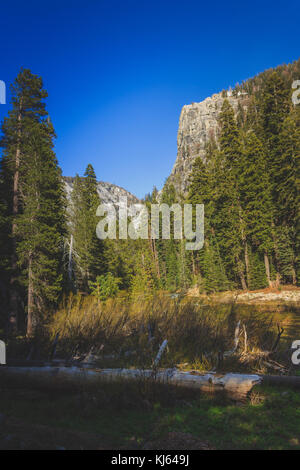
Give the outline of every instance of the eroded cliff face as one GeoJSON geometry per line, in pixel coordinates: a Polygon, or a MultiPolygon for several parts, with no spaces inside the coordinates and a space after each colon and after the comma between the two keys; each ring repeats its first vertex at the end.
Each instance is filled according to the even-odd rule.
{"type": "MultiPolygon", "coordinates": [[[[168,181],[173,183],[177,191],[185,193],[187,189],[189,176],[192,170],[193,161],[199,156],[205,161],[205,153],[206,145],[211,137],[217,137],[219,128],[218,123],[218,119],[225,97],[220,93],[207,98],[201,102],[183,106],[180,116],[177,140],[177,158],[168,181]]],[[[231,92],[227,92],[227,99],[237,112],[239,101],[243,107],[246,106],[247,96],[242,94],[236,97],[232,96],[231,92]]]]}
{"type": "MultiPolygon", "coordinates": [[[[97,185],[97,189],[101,203],[111,203],[118,207],[119,205],[119,201],[120,197],[126,196],[128,205],[135,204],[140,202],[138,198],[123,188],[118,186],[111,183],[100,181],[97,185]]],[[[69,200],[72,191],[75,178],[73,177],[64,177],[65,187],[66,193],[69,200]]]]}

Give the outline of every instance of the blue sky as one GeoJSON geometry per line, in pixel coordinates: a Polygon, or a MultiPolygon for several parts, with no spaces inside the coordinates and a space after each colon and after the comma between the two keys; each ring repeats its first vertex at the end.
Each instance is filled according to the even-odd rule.
{"type": "MultiPolygon", "coordinates": [[[[180,111],[184,104],[200,101],[212,94],[250,77],[267,68],[296,60],[299,56],[299,21],[300,5],[298,1],[204,2],[199,1],[89,0],[82,1],[56,0],[17,0],[0,4],[0,79],[11,84],[22,65],[43,77],[49,95],[47,106],[57,133],[56,150],[64,175],[82,174],[88,162],[92,163],[99,179],[117,184],[142,197],[155,185],[160,188],[169,174],[175,161],[177,130],[180,111]]],[[[9,108],[9,104],[0,106],[1,121],[9,108]]]]}

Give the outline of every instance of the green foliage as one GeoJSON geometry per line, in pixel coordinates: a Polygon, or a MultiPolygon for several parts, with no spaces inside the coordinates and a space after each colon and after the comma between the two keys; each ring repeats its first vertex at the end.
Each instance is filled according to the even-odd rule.
{"type": "Polygon", "coordinates": [[[71,199],[71,205],[69,213],[70,217],[70,236],[73,236],[74,244],[74,249],[73,253],[75,265],[75,281],[77,289],[87,292],[89,289],[89,282],[94,280],[104,269],[102,256],[103,256],[103,242],[97,238],[96,232],[96,228],[98,221],[96,214],[97,209],[100,203],[99,197],[97,191],[97,182],[95,173],[93,167],[89,164],[86,169],[84,177],[76,176],[71,199]]]}
{"type": "Polygon", "coordinates": [[[225,97],[219,118],[220,127],[217,142],[208,142],[205,163],[199,158],[195,160],[189,186],[188,202],[205,204],[205,241],[204,254],[197,254],[196,259],[200,275],[201,286],[210,289],[221,289],[216,279],[223,277],[217,273],[216,266],[223,266],[226,278],[239,287],[260,288],[272,283],[275,279],[290,283],[299,283],[300,221],[300,176],[300,136],[299,132],[300,108],[291,109],[290,90],[291,82],[283,73],[287,71],[287,77],[300,61],[293,65],[265,72],[256,79],[237,87],[235,91],[246,90],[249,95],[246,108],[239,105],[236,115],[225,97]],[[219,247],[215,255],[213,247],[219,247]],[[214,261],[216,254],[219,262],[214,261]]]}
{"type": "Polygon", "coordinates": [[[204,254],[203,252],[202,262],[200,262],[201,269],[201,273],[203,277],[204,281],[204,286],[205,292],[209,293],[222,291],[229,290],[230,286],[230,283],[226,275],[224,265],[221,258],[218,248],[216,240],[211,237],[210,244],[208,241],[205,243],[204,254]]]}
{"type": "Polygon", "coordinates": [[[3,150],[0,168],[0,312],[2,327],[8,322],[23,323],[30,319],[29,331],[44,318],[44,312],[52,310],[57,304],[63,290],[99,293],[100,299],[115,294],[114,288],[126,289],[133,295],[151,299],[160,288],[172,291],[185,290],[196,283],[202,292],[215,292],[235,288],[261,289],[276,282],[300,284],[300,106],[291,106],[291,84],[300,74],[300,60],[292,64],[269,70],[235,87],[232,94],[237,98],[246,92],[248,96],[240,98],[237,108],[233,109],[224,90],[217,135],[208,142],[204,162],[199,158],[195,159],[186,197],[177,193],[173,184],[168,180],[160,194],[155,187],[145,198],[146,206],[152,203],[181,204],[185,202],[205,205],[205,246],[196,253],[185,250],[185,241],[174,239],[173,232],[174,218],[171,212],[171,240],[99,240],[96,235],[98,197],[96,176],[92,166],[88,164],[84,176],[75,178],[71,201],[67,210],[61,173],[53,149],[55,133],[45,106],[46,92],[43,88],[42,79],[25,69],[21,70],[12,87],[12,107],[2,125],[1,146],[3,150]],[[68,258],[69,280],[62,264],[68,258]]]}
{"type": "Polygon", "coordinates": [[[152,251],[148,248],[148,242],[144,243],[146,241],[141,240],[139,244],[140,246],[135,252],[135,261],[133,269],[133,273],[130,286],[132,297],[139,297],[141,294],[145,299],[153,296],[158,286],[158,278],[157,280],[155,265],[152,251]]]}
{"type": "Polygon", "coordinates": [[[6,251],[3,261],[5,280],[10,285],[8,302],[10,311],[9,321],[17,318],[23,303],[27,304],[28,330],[29,335],[46,311],[57,303],[62,289],[62,266],[61,266],[63,238],[65,231],[64,193],[61,173],[53,150],[55,134],[43,100],[48,96],[43,87],[42,79],[26,69],[21,70],[12,87],[12,109],[3,121],[1,145],[3,149],[0,186],[2,216],[0,220],[4,243],[1,249],[6,251]],[[27,292],[23,292],[25,285],[27,292]]]}
{"type": "Polygon", "coordinates": [[[119,286],[122,280],[114,277],[110,272],[106,274],[98,276],[97,277],[95,282],[90,282],[91,294],[97,297],[97,299],[104,301],[111,297],[116,297],[119,291],[119,286]]]}
{"type": "Polygon", "coordinates": [[[243,210],[246,229],[246,237],[250,240],[252,245],[262,252],[271,252],[273,246],[272,241],[272,224],[274,211],[271,198],[271,190],[269,177],[266,162],[266,156],[261,143],[254,133],[250,131],[245,135],[243,158],[241,158],[241,166],[239,186],[240,188],[240,199],[243,210]]]}
{"type": "Polygon", "coordinates": [[[258,289],[262,289],[268,286],[264,262],[262,255],[258,252],[251,252],[249,256],[249,289],[254,290],[258,289]]]}

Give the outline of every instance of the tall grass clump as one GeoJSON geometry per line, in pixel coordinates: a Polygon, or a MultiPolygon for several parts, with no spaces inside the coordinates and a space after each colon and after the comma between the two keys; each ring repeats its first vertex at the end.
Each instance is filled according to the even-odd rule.
{"type": "Polygon", "coordinates": [[[48,326],[49,338],[54,338],[59,331],[60,336],[58,354],[64,357],[81,357],[91,352],[98,358],[102,366],[121,366],[150,367],[163,340],[168,339],[168,347],[159,364],[163,367],[171,367],[178,363],[205,369],[212,369],[216,364],[218,353],[232,349],[235,328],[239,319],[247,332],[247,348],[270,348],[275,339],[275,329],[271,316],[256,312],[252,308],[240,313],[235,305],[203,305],[193,299],[173,299],[167,294],[159,293],[151,298],[137,297],[133,300],[125,295],[103,301],[91,296],[71,295],[63,301],[61,307],[52,318],[48,326]]]}

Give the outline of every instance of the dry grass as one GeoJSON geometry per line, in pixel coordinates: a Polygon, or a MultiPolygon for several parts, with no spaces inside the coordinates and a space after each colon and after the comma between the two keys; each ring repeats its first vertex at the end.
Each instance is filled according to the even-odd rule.
{"type": "MultiPolygon", "coordinates": [[[[64,301],[61,307],[48,324],[49,339],[53,339],[59,331],[60,335],[58,353],[59,357],[82,357],[91,351],[97,356],[101,366],[129,366],[150,367],[162,340],[168,339],[168,348],[162,359],[161,366],[172,367],[179,362],[198,369],[208,370],[216,367],[218,352],[232,349],[234,333],[237,322],[240,318],[247,331],[247,350],[268,350],[273,343],[276,334],[273,322],[269,315],[265,315],[250,308],[242,313],[238,312],[236,305],[202,305],[194,299],[173,299],[161,292],[151,299],[138,298],[131,300],[123,296],[102,303],[93,297],[71,296],[64,301]]],[[[239,353],[243,352],[244,343],[241,336],[239,353]]]]}

